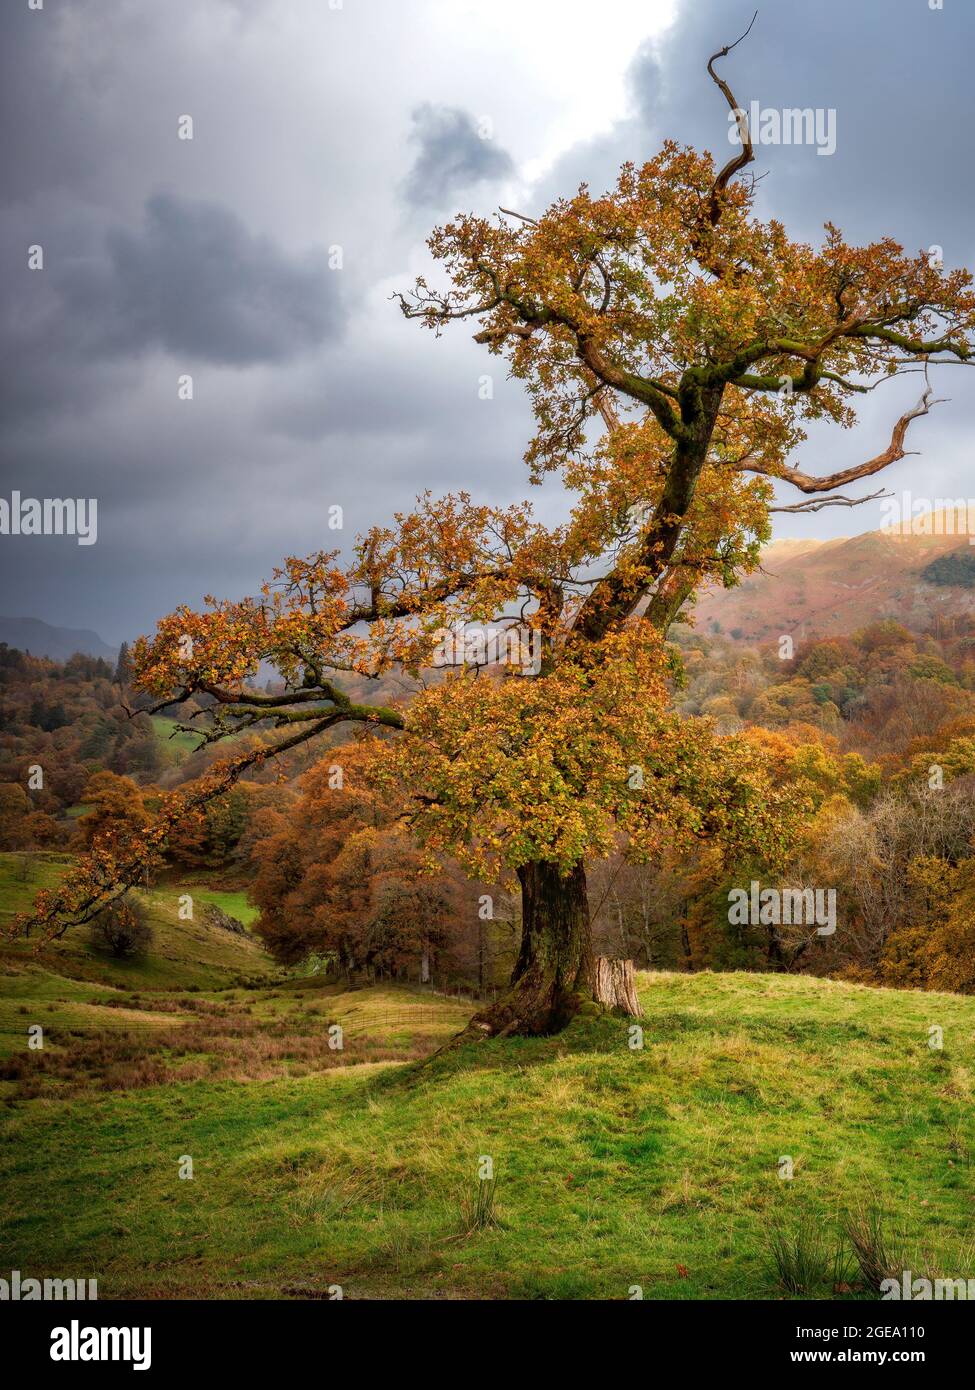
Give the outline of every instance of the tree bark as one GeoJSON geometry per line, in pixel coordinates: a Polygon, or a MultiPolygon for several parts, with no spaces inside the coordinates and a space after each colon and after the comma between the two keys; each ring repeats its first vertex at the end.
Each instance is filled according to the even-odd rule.
{"type": "Polygon", "coordinates": [[[594,961],[593,980],[593,990],[595,1001],[611,1008],[616,1008],[633,1017],[642,1017],[642,1010],[635,990],[634,962],[630,959],[614,959],[599,957],[594,961]]]}
{"type": "Polygon", "coordinates": [[[633,987],[632,962],[602,961],[607,970],[600,975],[607,996],[600,999],[593,951],[585,873],[581,861],[563,875],[555,863],[537,860],[518,869],[522,892],[522,940],[509,991],[495,1004],[475,1015],[462,1037],[522,1035],[535,1036],[560,1032],[585,1003],[601,1002],[638,1015],[639,1007],[633,987]]]}

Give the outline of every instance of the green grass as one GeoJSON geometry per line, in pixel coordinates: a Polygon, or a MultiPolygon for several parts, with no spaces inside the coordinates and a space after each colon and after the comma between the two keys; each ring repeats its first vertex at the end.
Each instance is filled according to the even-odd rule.
{"type": "MultiPolygon", "coordinates": [[[[247,924],[257,915],[240,893],[223,891],[201,882],[173,882],[154,885],[149,893],[137,893],[147,906],[155,937],[147,955],[119,962],[92,947],[86,929],[75,930],[37,950],[36,942],[0,939],[0,1056],[11,1050],[10,1000],[15,997],[19,1005],[23,993],[41,998],[45,1005],[64,1003],[58,1020],[67,1025],[76,1012],[73,1007],[78,990],[87,999],[93,992],[84,986],[158,991],[226,989],[242,977],[271,980],[280,974],[256,940],[205,925],[197,911],[194,921],[180,920],[180,896],[188,894],[196,900],[216,902],[247,924]]],[[[29,907],[39,889],[55,887],[72,862],[67,855],[41,853],[29,855],[29,877],[21,878],[22,855],[0,853],[0,924],[29,907]]]]}
{"type": "MultiPolygon", "coordinates": [[[[784,1298],[769,1247],[773,1233],[813,1223],[832,1239],[868,1201],[882,1208],[889,1257],[919,1273],[970,1278],[973,1271],[975,999],[883,990],[787,976],[653,974],[640,977],[645,1046],[631,1051],[627,1021],[610,1017],[580,1020],[556,1039],[487,1041],[419,1064],[361,1061],[404,1032],[403,1011],[417,1010],[414,1050],[427,1051],[463,1017],[456,1004],[397,990],[328,991],[312,980],[243,993],[272,1035],[340,1020],[347,1033],[344,1066],[305,1057],[301,1075],[283,1058],[243,1080],[224,1075],[105,1091],[96,1070],[64,1098],[11,1099],[0,1127],[0,1267],[98,1277],[100,1296],[288,1297],[342,1287],[346,1297],[626,1299],[637,1284],[648,1299],[784,1298]],[[491,1156],[498,1190],[490,1221],[474,1222],[479,1164],[491,1156]],[[927,1047],[932,1023],[944,1028],[944,1051],[927,1047]],[[179,1181],[178,1161],[193,1156],[194,1180],[179,1181]],[[784,1156],[792,1159],[792,1180],[778,1176],[784,1156]]],[[[812,1297],[869,1297],[864,1285],[834,1285],[811,1260],[812,1297]]]]}
{"type": "Polygon", "coordinates": [[[216,904],[231,916],[249,927],[259,916],[258,909],[250,903],[244,890],[224,890],[190,885],[183,886],[182,891],[188,892],[200,901],[216,904]]]}
{"type": "Polygon", "coordinates": [[[156,736],[162,746],[164,753],[170,761],[177,762],[194,752],[202,745],[202,739],[192,733],[180,729],[178,721],[163,716],[155,715],[151,717],[156,736]]]}

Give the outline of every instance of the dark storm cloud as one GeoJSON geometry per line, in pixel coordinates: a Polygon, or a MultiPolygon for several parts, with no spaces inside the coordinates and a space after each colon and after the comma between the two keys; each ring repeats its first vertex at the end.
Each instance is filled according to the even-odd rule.
{"type": "Polygon", "coordinates": [[[71,264],[52,276],[68,319],[77,318],[87,325],[90,345],[109,356],[156,347],[209,362],[236,365],[285,361],[339,333],[345,316],[339,301],[340,276],[329,271],[326,251],[290,258],[268,238],[251,236],[238,217],[224,207],[160,193],[147,200],[144,226],[135,231],[118,228],[107,234],[104,261],[71,264]]]}
{"type": "MultiPolygon", "coordinates": [[[[4,146],[0,322],[7,404],[1,494],[98,497],[99,544],[79,548],[71,538],[7,538],[0,543],[0,579],[5,611],[98,630],[111,643],[145,629],[177,603],[250,592],[283,556],[343,544],[423,491],[468,490],[499,505],[525,495],[523,453],[532,427],[524,390],[458,326],[440,342],[404,320],[388,296],[428,270],[422,247],[427,224],[469,202],[493,201],[492,180],[519,181],[512,156],[535,167],[551,148],[565,151],[538,184],[511,190],[529,214],[587,179],[596,191],[612,185],[621,161],[651,158],[667,136],[728,156],[726,106],[703,68],[708,55],[748,25],[750,0],[685,0],[662,42],[639,47],[639,33],[610,0],[605,14],[630,62],[628,115],[570,150],[555,132],[576,98],[550,110],[553,86],[535,92],[531,78],[552,73],[552,53],[500,37],[522,80],[499,84],[482,49],[499,30],[496,0],[467,5],[460,25],[437,0],[358,0],[334,11],[321,0],[51,0],[41,12],[0,4],[4,146]],[[492,111],[504,143],[481,139],[472,110],[492,111]],[[329,244],[343,243],[345,270],[330,273],[324,261],[329,244]],[[45,271],[27,272],[27,246],[44,244],[45,271]],[[345,507],[345,532],[327,531],[327,506],[345,507]],[[194,113],[195,140],[177,141],[177,117],[194,113]],[[194,373],[194,401],[177,399],[177,375],[194,373]],[[482,399],[481,375],[495,373],[493,399],[482,399]]],[[[968,149],[972,96],[966,65],[975,35],[975,5],[951,0],[937,13],[922,0],[783,0],[764,5],[753,32],[724,65],[742,103],[837,108],[837,148],[830,158],[804,147],[759,149],[761,213],[781,216],[792,233],[815,241],[828,215],[856,240],[892,234],[910,246],[942,244],[949,265],[975,260],[968,149]]],[[[899,464],[891,485],[908,487],[916,463],[937,495],[962,495],[958,445],[973,428],[965,370],[935,384],[952,401],[921,422],[912,442],[925,456],[899,464]]],[[[864,426],[824,445],[836,467],[884,447],[898,400],[886,385],[867,399],[864,426]]],[[[546,516],[560,505],[547,486],[529,494],[546,516]]],[[[843,529],[866,529],[876,518],[840,513],[843,529]]],[[[580,52],[588,62],[587,25],[573,12],[580,52]]],[[[810,440],[809,469],[823,463],[810,440]]]]}
{"type": "Polygon", "coordinates": [[[514,172],[513,161],[507,152],[482,135],[470,114],[459,108],[426,103],[413,110],[410,140],[419,147],[414,162],[402,186],[403,197],[412,207],[443,208],[456,193],[467,190],[479,183],[499,181],[514,172]]]}
{"type": "Polygon", "coordinates": [[[60,418],[46,429],[22,430],[1,488],[36,496],[98,497],[99,544],[80,548],[72,537],[4,538],[0,543],[0,564],[14,582],[1,584],[9,611],[37,612],[58,625],[91,626],[112,643],[132,638],[182,601],[196,608],[206,592],[230,597],[253,592],[285,555],[349,546],[353,537],[399,509],[408,509],[425,487],[441,493],[465,484],[478,500],[496,499],[521,487],[524,472],[521,456],[531,423],[519,384],[498,379],[492,401],[478,398],[476,368],[484,364],[475,348],[448,352],[431,336],[410,333],[395,347],[364,349],[350,358],[339,347],[302,367],[197,374],[194,402],[178,402],[171,372],[162,358],[118,393],[106,392],[79,428],[60,418]],[[338,503],[345,513],[342,531],[329,530],[329,507],[338,503]],[[385,384],[380,396],[369,385],[378,378],[385,384]]]}
{"type": "Polygon", "coordinates": [[[252,235],[234,213],[216,204],[160,194],[149,198],[141,227],[103,229],[89,209],[73,207],[45,213],[41,243],[34,243],[39,224],[17,213],[5,221],[0,238],[7,270],[0,319],[0,350],[8,367],[0,378],[0,404],[8,432],[20,422],[65,410],[86,412],[102,394],[129,388],[140,356],[161,352],[172,355],[180,371],[199,363],[241,367],[290,363],[341,337],[351,298],[341,274],[330,270],[325,249],[290,255],[268,238],[252,235]],[[28,269],[27,247],[43,245],[44,270],[28,269]]]}

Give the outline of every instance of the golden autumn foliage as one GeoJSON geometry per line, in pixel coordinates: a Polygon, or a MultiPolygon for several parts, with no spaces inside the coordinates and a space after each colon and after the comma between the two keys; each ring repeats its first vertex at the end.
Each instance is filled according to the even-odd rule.
{"type": "Polygon", "coordinates": [[[300,779],[297,800],[288,815],[273,811],[267,833],[254,848],[256,875],[251,894],[261,913],[254,930],[278,959],[289,964],[315,955],[349,976],[364,969],[396,973],[425,953],[430,966],[446,943],[448,924],[459,920],[468,887],[455,867],[440,863],[428,864],[399,820],[403,797],[391,798],[374,789],[366,774],[371,755],[364,743],[340,745],[300,779]]]}
{"type": "Polygon", "coordinates": [[[913,920],[902,924],[888,937],[879,964],[878,978],[885,984],[964,993],[975,993],[975,858],[970,857],[953,864],[942,859],[929,857],[911,860],[908,877],[914,912],[913,920]]]}
{"type": "Polygon", "coordinates": [[[378,776],[410,788],[418,807],[413,820],[421,839],[438,850],[456,855],[474,872],[489,874],[536,860],[556,862],[567,869],[581,859],[608,855],[622,835],[633,858],[647,858],[666,841],[675,847],[709,837],[730,845],[762,847],[771,855],[787,843],[797,804],[777,790],[760,755],[745,740],[716,738],[708,720],[681,720],[668,705],[668,655],[654,629],[633,627],[564,657],[556,669],[535,679],[496,681],[453,678],[419,696],[409,708],[406,737],[380,752],[378,776]]]}
{"type": "MultiPolygon", "coordinates": [[[[572,882],[571,934],[588,933],[582,862],[623,846],[636,858],[700,842],[773,864],[794,842],[797,817],[835,795],[862,797],[871,769],[813,746],[753,737],[720,737],[709,720],[678,717],[672,699],[677,670],[664,638],[686,603],[707,579],[730,585],[755,565],[770,528],[774,480],[785,480],[814,505],[846,500],[838,491],[904,457],[907,428],[932,405],[932,389],[894,423],[888,447],[864,462],[834,473],[809,473],[792,460],[811,420],[853,426],[856,398],[905,370],[971,359],[975,304],[967,271],[938,269],[926,252],[908,253],[890,238],[857,248],[829,221],[818,246],[791,239],[781,223],[756,216],[754,181],[737,178],[753,158],[747,131],[741,151],[720,169],[711,157],[670,141],[643,165],[624,164],[614,187],[598,197],[584,187],[533,217],[458,215],[428,240],[444,284],[421,279],[399,302],[404,313],[439,334],[458,321],[525,386],[537,424],[525,456],[532,479],[557,472],[567,491],[568,519],[542,526],[526,502],[504,508],[477,504],[466,494],[419,497],[415,510],[364,534],[345,563],[337,552],[288,559],[255,597],[178,609],[133,650],[138,685],[159,703],[206,697],[193,722],[212,741],[259,729],[266,759],[346,723],[373,730],[375,777],[409,798],[413,830],[431,850],[461,856],[474,870],[517,869],[533,907],[525,948],[533,953],[550,928],[543,897],[572,882]],[[465,663],[404,707],[354,702],[341,678],[428,671],[445,631],[474,624],[529,625],[541,646],[538,669],[527,675],[465,663]],[[281,694],[260,693],[251,685],[266,662],[287,682],[281,694]]],[[[544,980],[532,970],[532,1029],[547,1026],[586,975],[589,952],[584,940],[560,963],[541,950],[563,1002],[539,1004],[544,980]]],[[[87,892],[127,869],[102,859],[41,905],[37,917],[53,930],[84,908],[87,892]]],[[[169,797],[145,841],[151,857],[186,807],[169,797]]],[[[807,720],[817,712],[808,700],[784,715],[807,720]]],[[[707,68],[733,108],[733,96],[713,68],[707,68]]]]}

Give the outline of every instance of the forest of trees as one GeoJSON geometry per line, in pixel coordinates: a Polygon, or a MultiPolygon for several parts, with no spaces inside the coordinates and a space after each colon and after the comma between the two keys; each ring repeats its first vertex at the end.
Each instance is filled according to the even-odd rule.
{"type": "Polygon", "coordinates": [[[688,693],[721,719],[734,720],[775,761],[779,776],[806,808],[803,821],[778,869],[758,860],[729,862],[707,852],[666,858],[650,870],[621,865],[623,892],[611,882],[612,866],[602,868],[609,887],[602,928],[620,932],[626,948],[647,963],[669,968],[742,968],[807,971],[869,982],[970,991],[975,985],[971,933],[975,901],[971,893],[975,848],[975,710],[967,639],[959,643],[957,667],[949,663],[954,654],[889,623],[852,638],[812,644],[785,672],[776,654],[695,645],[699,677],[691,679],[688,693]],[[822,938],[805,927],[733,927],[728,920],[728,891],[754,880],[797,888],[811,885],[836,891],[840,930],[822,938]],[[843,695],[844,715],[828,694],[843,695]]]}
{"type": "MultiPolygon", "coordinates": [[[[631,863],[620,851],[587,864],[596,950],[650,968],[806,971],[892,985],[975,992],[975,616],[945,636],[914,634],[893,621],[879,622],[853,636],[810,640],[784,659],[777,644],[758,648],[684,627],[676,631],[674,697],[687,717],[703,717],[754,746],[803,810],[784,857],[736,856],[714,846],[665,843],[645,863],[631,863]],[[728,890],[751,881],[836,888],[842,930],[827,939],[798,928],[730,925],[728,890]]],[[[512,884],[480,882],[451,857],[426,852],[403,818],[403,799],[371,782],[363,742],[337,742],[322,759],[296,761],[284,778],[259,768],[172,828],[161,874],[213,873],[247,890],[260,911],[255,931],[282,964],[308,961],[349,980],[384,976],[443,980],[491,993],[503,986],[518,955],[522,908],[512,884]]],[[[106,664],[79,656],[60,666],[4,650],[1,754],[7,775],[0,789],[0,848],[80,851],[140,836],[169,786],[192,787],[205,777],[213,749],[164,766],[165,745],[145,713],[128,719],[117,703],[120,689],[106,664]],[[27,766],[48,739],[55,776],[42,791],[25,792],[27,766]],[[60,704],[66,717],[54,730],[45,727],[60,704]]]]}

